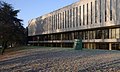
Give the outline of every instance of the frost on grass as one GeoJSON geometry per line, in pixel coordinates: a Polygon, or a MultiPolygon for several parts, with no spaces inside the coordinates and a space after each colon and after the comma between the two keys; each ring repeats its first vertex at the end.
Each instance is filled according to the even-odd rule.
{"type": "Polygon", "coordinates": [[[120,71],[120,53],[119,51],[115,51],[99,50],[91,50],[85,49],[76,51],[76,50],[68,48],[37,48],[39,49],[34,49],[22,50],[14,52],[9,53],[4,55],[5,56],[0,56],[0,72],[12,71],[14,72],[23,71],[29,71],[42,72],[40,71],[47,72],[115,72],[120,71]]]}

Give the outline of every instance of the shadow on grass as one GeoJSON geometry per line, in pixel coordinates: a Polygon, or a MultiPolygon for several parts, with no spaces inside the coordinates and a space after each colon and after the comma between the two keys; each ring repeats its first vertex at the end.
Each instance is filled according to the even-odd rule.
{"type": "MultiPolygon", "coordinates": [[[[9,48],[5,49],[5,51],[3,55],[7,53],[12,52],[23,50],[34,49],[38,49],[42,48],[40,49],[46,48],[44,49],[55,48],[62,48],[60,47],[49,47],[37,46],[21,46],[17,47],[9,48]]],[[[1,51],[3,49],[0,49],[0,53],[1,51]]],[[[68,49],[67,47],[66,49],[68,49]]],[[[71,49],[71,48],[70,47],[70,49],[71,49]]]]}

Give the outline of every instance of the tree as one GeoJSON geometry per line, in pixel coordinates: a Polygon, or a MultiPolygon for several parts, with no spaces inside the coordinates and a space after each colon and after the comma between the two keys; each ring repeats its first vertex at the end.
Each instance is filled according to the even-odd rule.
{"type": "Polygon", "coordinates": [[[2,45],[2,49],[1,53],[3,54],[4,50],[10,45],[12,46],[14,43],[14,45],[21,44],[25,37],[25,27],[24,29],[22,22],[21,24],[22,20],[17,18],[17,14],[19,13],[19,10],[14,10],[12,6],[9,4],[4,2],[0,2],[0,42],[2,45]]]}

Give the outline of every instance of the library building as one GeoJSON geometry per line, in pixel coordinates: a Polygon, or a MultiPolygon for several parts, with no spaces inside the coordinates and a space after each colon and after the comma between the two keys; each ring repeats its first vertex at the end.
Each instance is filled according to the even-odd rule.
{"type": "Polygon", "coordinates": [[[60,47],[73,47],[75,39],[81,39],[82,41],[82,46],[83,48],[92,49],[96,49],[115,50],[120,50],[120,0],[79,0],[79,1],[61,8],[49,13],[38,17],[34,19],[29,20],[28,29],[28,43],[31,45],[37,46],[60,47]]]}

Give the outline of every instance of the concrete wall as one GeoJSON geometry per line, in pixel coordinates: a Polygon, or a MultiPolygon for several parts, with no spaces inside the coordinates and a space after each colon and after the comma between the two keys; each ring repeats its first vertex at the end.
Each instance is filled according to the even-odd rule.
{"type": "Polygon", "coordinates": [[[97,23],[95,23],[95,0],[80,0],[80,1],[67,6],[60,9],[54,11],[45,15],[39,17],[31,20],[29,21],[28,30],[28,35],[31,36],[35,35],[46,34],[62,32],[68,31],[79,30],[95,28],[101,27],[112,26],[120,25],[120,0],[111,0],[112,2],[111,9],[112,7],[112,21],[110,21],[110,0],[106,0],[106,14],[107,12],[106,19],[107,19],[105,23],[105,0],[101,0],[101,7],[100,6],[100,0],[96,0],[97,2],[96,8],[97,14],[97,23]],[[78,16],[76,19],[76,7],[78,7],[78,16]],[[72,12],[72,16],[70,18],[70,13],[69,14],[68,16],[68,12],[69,10],[69,13],[71,8],[72,12]],[[87,20],[87,3],[88,5],[88,23],[87,20]],[[75,9],[75,15],[73,18],[73,12],[75,9]],[[64,28],[62,28],[69,25],[69,26],[71,25],[72,27],[68,27],[64,28]],[[66,10],[66,15],[67,15],[65,20],[65,12],[66,10]],[[92,4],[92,13],[91,10],[91,2],[92,4]],[[101,24],[100,21],[100,15],[101,13],[101,24]],[[84,6],[84,14],[83,11],[83,4],[84,6]],[[80,5],[81,7],[81,14],[80,13],[80,5]],[[78,26],[77,27],[76,21],[78,22],[78,26]],[[91,21],[91,16],[92,18],[92,24],[91,21]],[[101,8],[101,12],[100,13],[100,8],[101,8]],[[83,21],[84,21],[84,25],[83,26],[83,21]],[[56,18],[51,18],[54,17],[56,18]],[[69,16],[69,21],[68,19],[69,16]],[[60,16],[61,14],[61,18],[60,16]],[[81,16],[80,18],[80,14],[81,16]],[[65,21],[66,19],[66,23],[65,21]],[[81,22],[81,26],[80,24],[81,22]],[[84,17],[84,20],[83,19],[84,17]],[[76,20],[77,19],[79,20],[76,20]]]}

